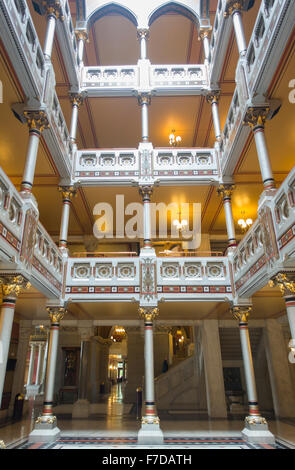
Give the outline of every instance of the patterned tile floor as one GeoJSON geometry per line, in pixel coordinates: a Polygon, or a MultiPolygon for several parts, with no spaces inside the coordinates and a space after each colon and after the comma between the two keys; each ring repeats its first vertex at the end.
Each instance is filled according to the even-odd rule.
{"type": "Polygon", "coordinates": [[[168,438],[164,439],[164,444],[160,446],[143,446],[137,444],[137,439],[125,437],[123,438],[103,438],[83,437],[85,438],[70,436],[71,437],[63,436],[52,443],[30,443],[27,441],[13,448],[18,449],[156,449],[209,449],[288,449],[289,447],[282,443],[277,441],[275,446],[267,444],[251,444],[245,441],[240,437],[221,438],[217,437],[168,438]]]}

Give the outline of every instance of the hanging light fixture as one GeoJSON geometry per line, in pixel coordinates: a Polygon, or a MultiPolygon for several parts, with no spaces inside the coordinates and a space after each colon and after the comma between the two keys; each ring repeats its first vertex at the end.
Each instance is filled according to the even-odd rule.
{"type": "Polygon", "coordinates": [[[178,219],[174,219],[172,223],[173,223],[174,226],[181,232],[187,227],[188,223],[189,222],[185,219],[182,219],[181,214],[179,211],[178,215],[178,219]]]}
{"type": "MultiPolygon", "coordinates": [[[[240,218],[238,221],[238,225],[239,225],[243,233],[247,231],[251,226],[253,224],[253,220],[251,218],[247,218],[246,221],[244,218],[240,218]]],[[[244,215],[245,215],[245,211],[242,211],[241,214],[244,215]]]]}
{"type": "Polygon", "coordinates": [[[122,342],[124,338],[125,339],[126,336],[126,332],[124,328],[125,327],[115,326],[114,330],[112,334],[111,339],[115,342],[122,342]]]}
{"type": "Polygon", "coordinates": [[[178,343],[181,344],[184,342],[184,337],[181,329],[179,328],[178,328],[175,334],[175,338],[178,343]]]}
{"type": "Polygon", "coordinates": [[[182,139],[181,136],[176,136],[175,133],[177,131],[173,130],[172,130],[170,135],[169,136],[169,144],[172,146],[177,146],[181,143],[182,139]]]}

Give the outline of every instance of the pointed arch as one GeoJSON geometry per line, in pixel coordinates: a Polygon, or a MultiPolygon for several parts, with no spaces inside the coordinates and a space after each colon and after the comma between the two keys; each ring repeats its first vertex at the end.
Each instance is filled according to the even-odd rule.
{"type": "Polygon", "coordinates": [[[158,7],[153,11],[149,17],[149,26],[151,26],[154,21],[161,16],[167,13],[175,13],[184,16],[189,19],[194,23],[197,23],[197,26],[199,26],[199,17],[197,13],[188,7],[178,2],[170,1],[158,7]]]}
{"type": "Polygon", "coordinates": [[[117,15],[121,15],[128,19],[137,27],[138,23],[136,15],[129,9],[115,2],[111,2],[108,4],[100,7],[93,11],[87,20],[88,27],[90,28],[96,21],[104,16],[115,14],[117,15]]]}

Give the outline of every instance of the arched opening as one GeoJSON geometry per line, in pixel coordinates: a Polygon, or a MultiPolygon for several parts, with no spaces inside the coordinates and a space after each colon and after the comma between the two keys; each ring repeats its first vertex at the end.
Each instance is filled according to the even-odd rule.
{"type": "Polygon", "coordinates": [[[151,26],[156,19],[163,15],[167,14],[174,14],[181,15],[189,19],[193,22],[198,22],[199,19],[196,13],[191,10],[183,5],[180,4],[176,2],[168,2],[155,10],[151,15],[149,21],[149,26],[151,26]]]}
{"type": "Polygon", "coordinates": [[[94,11],[90,16],[87,21],[88,22],[88,26],[91,27],[96,21],[105,16],[114,15],[121,15],[128,19],[129,20],[137,27],[137,19],[135,15],[127,8],[121,6],[121,5],[112,2],[112,3],[106,5],[94,11]]]}

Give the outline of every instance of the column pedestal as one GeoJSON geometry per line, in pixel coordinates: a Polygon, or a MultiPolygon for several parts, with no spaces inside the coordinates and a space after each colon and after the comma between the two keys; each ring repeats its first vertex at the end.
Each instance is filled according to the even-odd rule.
{"type": "Polygon", "coordinates": [[[250,416],[245,418],[245,426],[241,433],[243,438],[248,442],[253,443],[260,443],[275,444],[275,438],[273,434],[269,431],[267,421],[263,418],[254,418],[250,416]]]}
{"type": "Polygon", "coordinates": [[[161,431],[159,422],[142,422],[141,428],[138,433],[138,445],[159,445],[163,444],[164,440],[164,436],[162,430],[161,431]]]}

